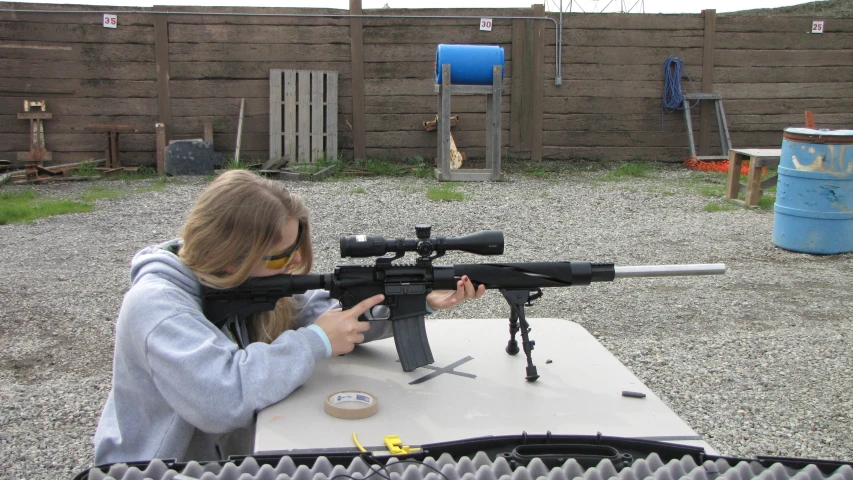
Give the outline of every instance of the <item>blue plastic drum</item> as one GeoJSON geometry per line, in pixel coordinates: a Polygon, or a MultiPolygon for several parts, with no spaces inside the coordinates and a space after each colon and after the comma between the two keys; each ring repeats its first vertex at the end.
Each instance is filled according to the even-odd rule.
{"type": "Polygon", "coordinates": [[[778,175],[772,240],[775,245],[787,250],[816,254],[835,254],[853,251],[853,130],[819,130],[800,128],[789,128],[784,131],[778,175]]]}
{"type": "Polygon", "coordinates": [[[504,59],[504,51],[502,47],[485,45],[457,45],[439,44],[436,51],[435,71],[437,84],[441,83],[442,64],[450,64],[451,85],[492,85],[493,67],[498,64],[502,69],[502,81],[505,70],[504,59]]]}

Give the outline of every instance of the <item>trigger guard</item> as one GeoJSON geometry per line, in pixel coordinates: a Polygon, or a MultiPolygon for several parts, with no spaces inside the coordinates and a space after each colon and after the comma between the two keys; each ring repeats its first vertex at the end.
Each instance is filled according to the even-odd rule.
{"type": "Polygon", "coordinates": [[[366,320],[389,320],[391,317],[390,307],[380,304],[373,307],[366,312],[363,316],[365,316],[366,320]]]}

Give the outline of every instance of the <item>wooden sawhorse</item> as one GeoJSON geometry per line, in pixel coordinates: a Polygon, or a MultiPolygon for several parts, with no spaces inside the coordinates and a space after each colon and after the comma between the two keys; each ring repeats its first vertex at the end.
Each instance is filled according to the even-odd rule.
{"type": "Polygon", "coordinates": [[[738,200],[738,193],[745,190],[745,204],[752,207],[758,206],[758,201],[763,190],[776,185],[777,179],[775,175],[762,181],[761,174],[763,167],[774,167],[780,165],[781,149],[729,149],[729,163],[726,195],[728,199],[738,200]],[[741,165],[744,160],[749,160],[748,176],[746,185],[740,183],[741,165]]]}

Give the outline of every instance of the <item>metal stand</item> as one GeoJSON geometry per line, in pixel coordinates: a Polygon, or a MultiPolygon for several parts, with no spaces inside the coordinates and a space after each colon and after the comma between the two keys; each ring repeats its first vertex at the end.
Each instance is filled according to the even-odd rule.
{"type": "Polygon", "coordinates": [[[728,159],[731,142],[721,98],[720,94],[704,93],[699,93],[695,94],[684,94],[683,99],[684,108],[683,110],[686,123],[686,127],[689,139],[690,156],[702,160],[723,160],[728,159]],[[722,156],[697,156],[693,132],[690,110],[690,100],[710,100],[714,102],[717,127],[720,138],[720,143],[722,150],[722,156]]]}
{"type": "Polygon", "coordinates": [[[503,177],[500,166],[501,132],[501,122],[502,66],[496,64],[493,68],[493,78],[492,85],[450,85],[450,64],[442,64],[442,83],[436,86],[436,90],[439,94],[438,117],[438,167],[435,171],[436,178],[440,181],[502,181],[503,177]],[[450,169],[450,128],[451,98],[453,94],[457,95],[470,94],[483,94],[487,96],[486,157],[486,169],[450,169]]]}

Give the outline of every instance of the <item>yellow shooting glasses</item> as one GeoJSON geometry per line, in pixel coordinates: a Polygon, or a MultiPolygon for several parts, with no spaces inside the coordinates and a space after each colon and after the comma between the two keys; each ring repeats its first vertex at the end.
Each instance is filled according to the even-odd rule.
{"type": "Polygon", "coordinates": [[[294,244],[283,252],[275,255],[262,257],[265,261],[265,267],[274,270],[279,270],[288,265],[299,248],[303,234],[303,223],[299,221],[297,238],[294,244]]]}

